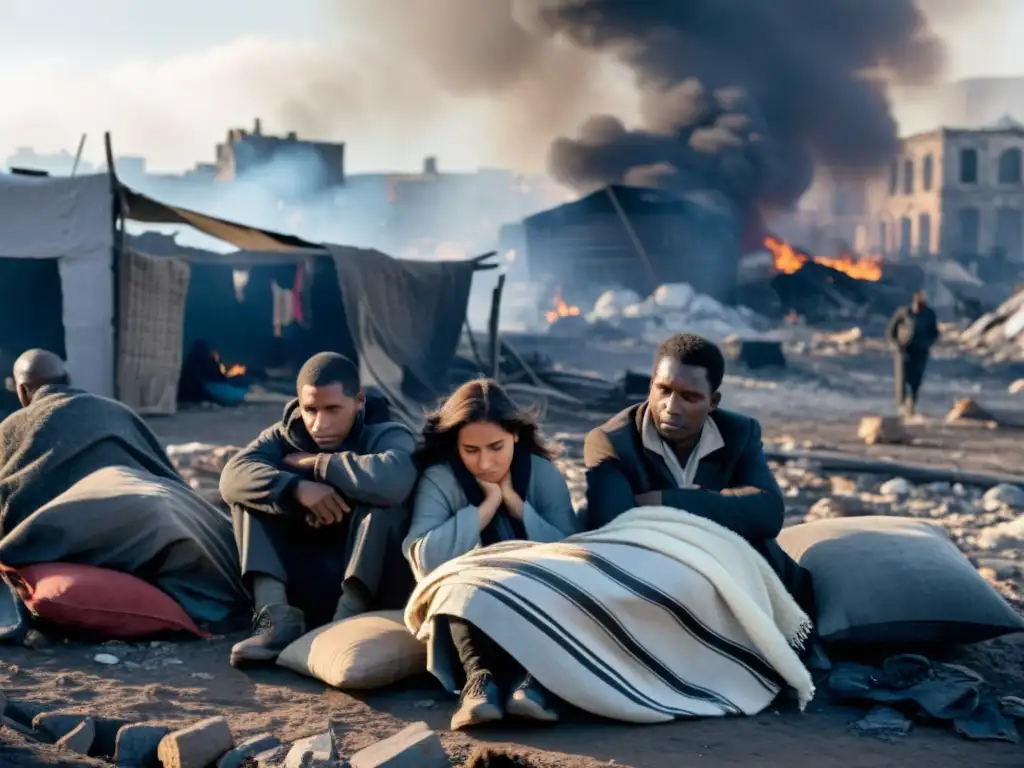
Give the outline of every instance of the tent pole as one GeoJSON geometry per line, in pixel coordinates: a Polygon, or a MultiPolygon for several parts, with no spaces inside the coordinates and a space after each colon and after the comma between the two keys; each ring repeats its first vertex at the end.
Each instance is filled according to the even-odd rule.
{"type": "Polygon", "coordinates": [[[104,138],[107,172],[111,188],[113,241],[111,271],[113,302],[112,320],[113,352],[113,397],[119,400],[120,393],[118,380],[120,356],[119,352],[121,308],[120,306],[121,292],[120,286],[121,260],[124,253],[124,224],[127,206],[123,192],[115,171],[111,134],[106,131],[104,138]]]}
{"type": "Polygon", "coordinates": [[[496,381],[500,381],[500,347],[499,324],[501,300],[506,279],[506,274],[501,274],[492,295],[492,302],[489,320],[489,331],[491,351],[492,378],[496,381]]]}
{"type": "Polygon", "coordinates": [[[652,283],[652,293],[659,285],[659,280],[644,246],[621,204],[612,186],[608,186],[605,191],[626,231],[627,235],[648,272],[652,283]]]}

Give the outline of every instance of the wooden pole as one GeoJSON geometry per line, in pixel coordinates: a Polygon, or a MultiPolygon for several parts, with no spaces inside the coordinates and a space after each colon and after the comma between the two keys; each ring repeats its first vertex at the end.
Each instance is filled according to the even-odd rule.
{"type": "Polygon", "coordinates": [[[87,134],[83,133],[80,140],[70,175],[72,177],[76,176],[77,170],[79,166],[82,156],[87,137],[87,134]]]}
{"type": "Polygon", "coordinates": [[[112,222],[114,243],[111,266],[113,299],[112,343],[113,347],[113,394],[115,399],[120,395],[118,382],[120,353],[119,346],[121,337],[120,326],[121,314],[121,289],[120,285],[121,267],[121,260],[124,254],[125,233],[124,224],[127,213],[127,205],[122,187],[116,175],[111,133],[107,132],[103,135],[108,177],[111,189],[113,216],[112,222]]]}
{"type": "Polygon", "coordinates": [[[491,352],[492,379],[500,382],[500,363],[501,359],[500,350],[499,324],[501,301],[507,275],[501,274],[492,295],[492,303],[488,327],[491,352]]]}
{"type": "Polygon", "coordinates": [[[647,252],[621,204],[612,186],[607,186],[606,192],[613,206],[642,262],[648,271],[652,285],[652,292],[660,285],[657,276],[647,252]]]}

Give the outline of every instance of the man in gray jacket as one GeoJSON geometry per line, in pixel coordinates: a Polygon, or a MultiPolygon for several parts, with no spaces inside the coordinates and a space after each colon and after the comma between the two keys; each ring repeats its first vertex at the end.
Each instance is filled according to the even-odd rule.
{"type": "Polygon", "coordinates": [[[939,332],[936,314],[927,304],[924,292],[919,290],[914,295],[909,306],[900,308],[889,322],[886,336],[895,348],[894,371],[896,400],[903,416],[910,416],[915,413],[918,396],[932,347],[939,337],[939,332]]]}
{"type": "Polygon", "coordinates": [[[412,590],[412,577],[400,547],[409,525],[408,499],[418,476],[412,457],[416,443],[411,431],[373,408],[387,403],[368,401],[361,389],[354,362],[336,353],[321,353],[308,360],[297,377],[298,398],[287,405],[282,421],[270,427],[226,465],[219,484],[222,496],[231,507],[243,575],[253,591],[256,618],[254,634],[231,649],[231,663],[235,666],[272,662],[287,645],[313,627],[375,609],[401,607],[412,590]]]}

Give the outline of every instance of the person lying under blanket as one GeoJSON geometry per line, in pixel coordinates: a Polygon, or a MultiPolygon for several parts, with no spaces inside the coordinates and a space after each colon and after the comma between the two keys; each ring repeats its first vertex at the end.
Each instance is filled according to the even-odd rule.
{"type": "MultiPolygon", "coordinates": [[[[804,611],[814,618],[814,593],[810,573],[798,565],[779,547],[776,538],[783,526],[785,507],[783,495],[763,453],[760,424],[750,417],[719,409],[725,366],[724,356],[716,345],[698,335],[682,333],[666,339],[656,352],[648,400],[626,409],[586,435],[584,451],[587,485],[587,528],[596,530],[637,506],[663,506],[683,510],[715,522],[742,536],[765,558],[804,611]]],[[[821,649],[814,639],[805,652],[817,655],[821,649]]]]}
{"type": "Polygon", "coordinates": [[[36,349],[24,353],[15,363],[13,377],[21,408],[0,422],[0,564],[13,569],[41,563],[79,563],[137,575],[169,593],[194,620],[220,625],[233,623],[245,599],[229,520],[226,515],[201,499],[179,475],[160,443],[143,419],[122,403],[73,388],[62,359],[50,352],[36,349]]]}
{"type": "MultiPolygon", "coordinates": [[[[477,380],[461,385],[438,410],[428,416],[417,462],[424,471],[414,496],[412,522],[403,549],[419,581],[445,563],[477,548],[512,540],[557,542],[579,529],[566,481],[551,460],[553,453],[541,436],[535,418],[517,407],[495,380],[477,380]]],[[[541,721],[556,721],[559,715],[548,693],[489,636],[462,618],[446,616],[439,619],[430,648],[435,673],[448,690],[458,690],[456,679],[462,680],[460,703],[450,723],[455,730],[503,719],[506,714],[541,721]],[[440,660],[457,655],[460,668],[453,671],[440,660]]]]}
{"type": "Polygon", "coordinates": [[[402,424],[389,421],[385,403],[367,399],[360,386],[356,364],[338,353],[322,352],[306,361],[297,377],[297,398],[286,405],[283,417],[227,463],[220,480],[221,495],[231,507],[242,572],[253,592],[256,617],[254,634],[233,647],[230,662],[235,666],[272,663],[286,646],[312,628],[372,610],[403,607],[414,585],[400,546],[409,524],[408,499],[418,477],[412,456],[416,446],[414,434],[402,424]]]}

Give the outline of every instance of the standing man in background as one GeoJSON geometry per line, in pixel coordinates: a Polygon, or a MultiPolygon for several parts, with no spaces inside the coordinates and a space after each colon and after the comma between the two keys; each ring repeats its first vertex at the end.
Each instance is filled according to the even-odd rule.
{"type": "Polygon", "coordinates": [[[939,333],[936,314],[926,303],[926,297],[923,291],[916,291],[909,306],[900,308],[889,322],[886,336],[895,347],[894,372],[896,402],[901,410],[901,415],[905,417],[914,415],[919,391],[922,383],[931,348],[938,339],[939,333]]]}

